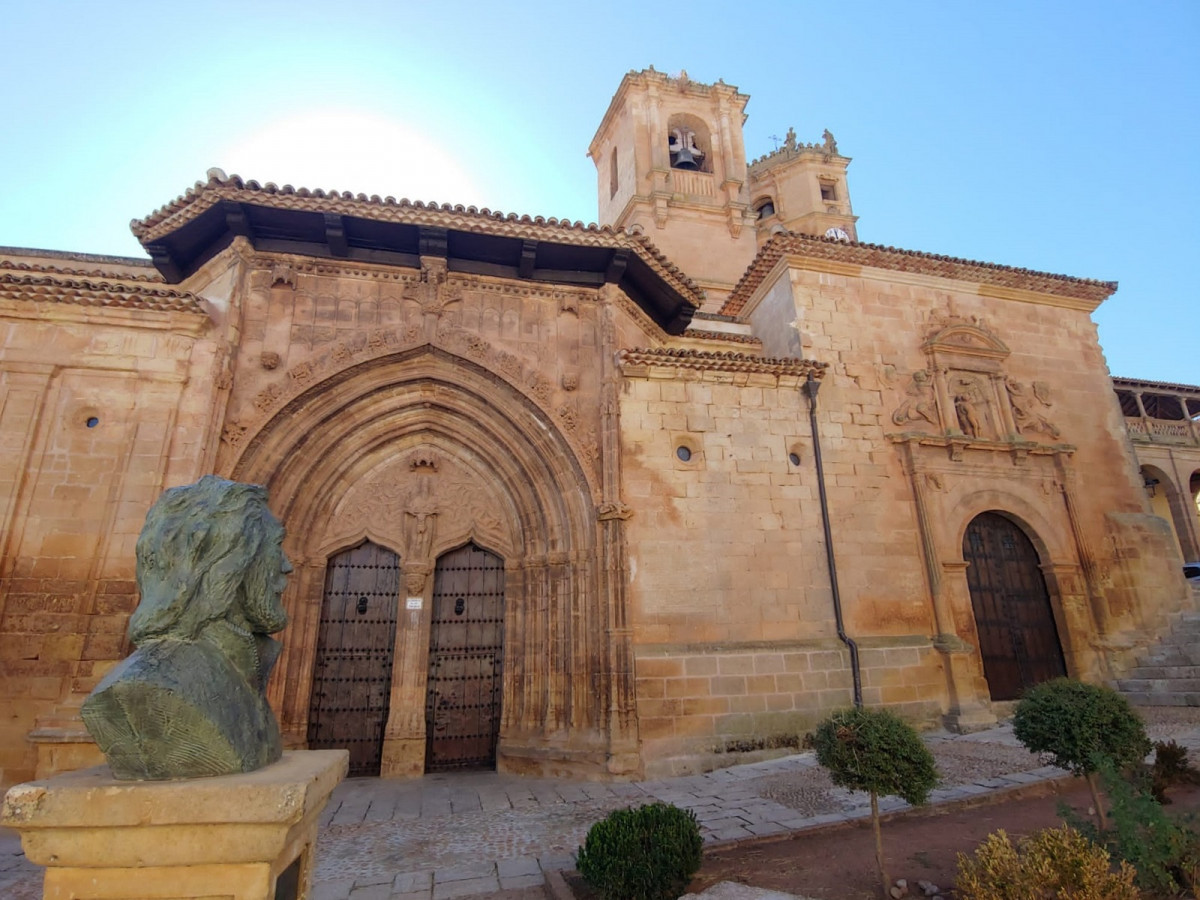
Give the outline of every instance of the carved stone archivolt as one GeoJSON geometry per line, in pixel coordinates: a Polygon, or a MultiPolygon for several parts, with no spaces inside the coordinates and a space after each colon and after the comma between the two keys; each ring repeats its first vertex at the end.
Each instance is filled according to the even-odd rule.
{"type": "MultiPolygon", "coordinates": [[[[1026,447],[1039,438],[1057,441],[1062,434],[1046,415],[1052,404],[1046,382],[1025,383],[1009,377],[1005,370],[1010,350],[978,317],[939,316],[923,345],[928,365],[909,374],[902,398],[890,417],[893,423],[906,431],[941,435],[949,442],[953,459],[961,459],[963,447],[975,442],[1026,447]]],[[[883,379],[890,387],[901,380],[897,377],[883,379]]],[[[884,371],[894,373],[895,366],[887,364],[884,371]]],[[[1021,449],[1021,458],[1029,451],[1021,449]]]]}
{"type": "MultiPolygon", "coordinates": [[[[447,308],[462,301],[463,291],[457,287],[447,288],[447,273],[434,264],[423,269],[424,281],[404,292],[404,296],[419,307],[425,326],[407,321],[394,327],[366,329],[333,343],[287,369],[283,377],[268,384],[246,399],[225,425],[221,434],[224,468],[243,453],[247,445],[268,422],[316,384],[339,377],[354,366],[425,346],[441,348],[494,372],[543,409],[567,435],[579,458],[586,461],[595,475],[600,453],[596,425],[584,414],[578,399],[580,380],[578,371],[564,372],[554,380],[541,370],[548,364],[500,348],[475,331],[458,324],[460,315],[447,313],[447,308]]],[[[260,354],[263,370],[280,365],[277,353],[260,354]]]]}

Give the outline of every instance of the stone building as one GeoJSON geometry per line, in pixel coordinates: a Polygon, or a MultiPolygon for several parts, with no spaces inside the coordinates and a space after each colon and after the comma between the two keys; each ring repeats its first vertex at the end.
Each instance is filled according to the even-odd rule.
{"type": "MultiPolygon", "coordinates": [[[[844,158],[831,134],[747,162],[741,135],[745,94],[648,71],[625,76],[592,142],[602,226],[255,183],[219,172],[132,226],[150,261],[21,250],[0,253],[0,500],[1,767],[7,783],[94,760],[76,711],[85,693],[128,649],[124,630],[135,601],[134,544],[146,511],[162,489],[212,473],[267,485],[295,568],[285,599],[291,620],[270,694],[290,746],[350,746],[355,772],[403,776],[458,765],[606,778],[692,770],[793,744],[818,716],[853,699],[894,706],[913,719],[968,729],[994,721],[993,705],[1056,673],[1108,681],[1190,598],[1180,572],[1180,549],[1195,550],[1198,459],[1133,455],[1160,449],[1152,409],[1117,403],[1090,315],[1116,285],[857,243],[844,158]],[[1156,514],[1145,473],[1170,471],[1175,526],[1156,514]]],[[[1181,388],[1180,437],[1195,443],[1197,389],[1181,388]]],[[[1135,398],[1163,387],[1125,382],[1135,398]]]]}

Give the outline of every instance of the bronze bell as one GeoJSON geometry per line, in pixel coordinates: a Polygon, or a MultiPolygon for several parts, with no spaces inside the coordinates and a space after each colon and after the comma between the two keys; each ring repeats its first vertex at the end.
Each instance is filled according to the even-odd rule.
{"type": "Polygon", "coordinates": [[[704,155],[695,147],[693,134],[689,131],[685,133],[679,129],[675,129],[669,141],[669,148],[672,168],[695,171],[700,169],[699,161],[704,155]]]}

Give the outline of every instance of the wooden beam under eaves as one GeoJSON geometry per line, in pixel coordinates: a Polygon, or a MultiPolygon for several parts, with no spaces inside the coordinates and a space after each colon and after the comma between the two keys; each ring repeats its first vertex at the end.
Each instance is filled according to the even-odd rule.
{"type": "Polygon", "coordinates": [[[151,243],[144,246],[154,265],[168,284],[177,284],[183,280],[183,272],[166,244],[160,243],[151,243]]]}
{"type": "Polygon", "coordinates": [[[325,229],[325,238],[333,257],[346,257],[348,253],[348,245],[343,218],[340,214],[332,213],[325,213],[324,217],[325,229]]]}
{"type": "Polygon", "coordinates": [[[523,279],[528,279],[533,276],[538,245],[538,241],[529,239],[523,240],[520,261],[518,267],[518,276],[523,279]]]}

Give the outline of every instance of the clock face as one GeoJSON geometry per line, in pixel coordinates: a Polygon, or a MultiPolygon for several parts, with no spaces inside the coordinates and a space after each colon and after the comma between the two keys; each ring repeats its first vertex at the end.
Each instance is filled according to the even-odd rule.
{"type": "Polygon", "coordinates": [[[850,239],[849,234],[842,228],[835,226],[830,228],[825,232],[824,237],[841,241],[849,241],[850,239]]]}

